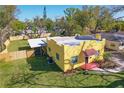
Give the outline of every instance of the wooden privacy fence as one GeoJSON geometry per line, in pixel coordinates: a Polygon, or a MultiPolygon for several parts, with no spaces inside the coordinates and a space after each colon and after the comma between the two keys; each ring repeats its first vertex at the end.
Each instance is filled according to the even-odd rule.
{"type": "MultiPolygon", "coordinates": [[[[24,36],[20,35],[16,36],[10,36],[9,40],[12,41],[16,40],[20,40],[29,39],[29,37],[25,35],[24,36]]],[[[43,38],[48,37],[52,34],[50,33],[42,33],[40,36],[40,38],[43,38]]],[[[37,35],[39,34],[35,34],[33,35],[37,35]]]]}
{"type": "Polygon", "coordinates": [[[9,40],[10,38],[10,41],[20,40],[29,39],[28,36],[24,36],[18,35],[20,36],[10,36],[9,40]]]}
{"type": "Polygon", "coordinates": [[[25,50],[12,52],[0,54],[0,60],[10,61],[19,59],[32,57],[35,56],[33,48],[32,50],[25,50]]]}
{"type": "MultiPolygon", "coordinates": [[[[8,52],[7,50],[7,46],[9,45],[11,41],[20,40],[29,39],[28,36],[11,36],[9,39],[4,42],[4,44],[6,47],[1,53],[0,51],[0,60],[10,61],[19,59],[32,57],[35,56],[35,50],[33,49],[29,50],[25,50],[12,52],[8,52]]],[[[41,37],[47,37],[51,35],[51,33],[44,33],[46,34],[41,34],[41,37]]]]}
{"type": "Polygon", "coordinates": [[[8,53],[7,48],[11,41],[17,40],[21,40],[28,39],[27,36],[12,36],[4,42],[4,45],[7,47],[1,52],[0,53],[0,54],[7,53],[8,53]]]}

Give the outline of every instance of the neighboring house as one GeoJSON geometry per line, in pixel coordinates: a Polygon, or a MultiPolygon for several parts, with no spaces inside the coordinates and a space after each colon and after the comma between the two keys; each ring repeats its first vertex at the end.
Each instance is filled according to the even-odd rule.
{"type": "Polygon", "coordinates": [[[29,29],[25,30],[21,32],[21,35],[25,36],[25,35],[29,37],[27,38],[31,38],[29,39],[34,38],[34,36],[37,37],[47,37],[51,35],[51,33],[49,33],[43,28],[44,29],[37,28],[37,32],[35,32],[29,29]]]}
{"type": "Polygon", "coordinates": [[[102,38],[105,38],[106,40],[106,45],[105,45],[107,49],[116,50],[116,51],[120,51],[124,50],[124,33],[116,32],[118,33],[103,33],[101,34],[102,38]]]}
{"type": "Polygon", "coordinates": [[[102,60],[103,58],[104,49],[105,43],[105,39],[100,40],[92,36],[78,36],[76,37],[51,37],[47,39],[47,53],[58,66],[65,72],[68,70],[70,70],[81,66],[86,63],[94,62],[96,60],[102,60]]]}

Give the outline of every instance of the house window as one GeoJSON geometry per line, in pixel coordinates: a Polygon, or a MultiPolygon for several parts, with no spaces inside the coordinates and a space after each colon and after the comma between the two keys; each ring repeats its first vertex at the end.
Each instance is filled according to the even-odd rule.
{"type": "Polygon", "coordinates": [[[56,59],[59,60],[59,55],[60,54],[56,53],[56,59]]]}
{"type": "Polygon", "coordinates": [[[73,64],[77,63],[78,59],[78,56],[74,56],[72,57],[71,58],[71,63],[73,64]]]}

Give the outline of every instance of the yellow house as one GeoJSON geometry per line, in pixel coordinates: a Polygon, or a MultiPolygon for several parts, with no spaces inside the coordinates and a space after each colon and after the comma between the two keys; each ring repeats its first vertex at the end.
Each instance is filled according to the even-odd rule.
{"type": "Polygon", "coordinates": [[[101,36],[99,35],[94,36],[88,35],[86,36],[80,36],[64,37],[51,37],[47,38],[47,53],[60,68],[65,72],[68,70],[69,70],[79,67],[84,64],[87,63],[89,63],[95,61],[96,59],[98,60],[102,60],[103,58],[104,49],[105,43],[105,39],[101,39],[101,36]]]}

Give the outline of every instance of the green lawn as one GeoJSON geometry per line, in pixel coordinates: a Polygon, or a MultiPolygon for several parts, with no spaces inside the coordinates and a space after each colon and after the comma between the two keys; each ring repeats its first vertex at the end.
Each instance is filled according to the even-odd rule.
{"type": "Polygon", "coordinates": [[[22,59],[11,62],[0,62],[0,87],[31,87],[31,88],[35,87],[39,88],[44,87],[80,87],[78,88],[83,87],[124,87],[124,73],[112,74],[105,75],[103,74],[98,74],[94,72],[89,72],[88,76],[81,73],[76,73],[72,75],[64,76],[64,75],[60,69],[54,64],[47,64],[46,59],[45,57],[33,57],[35,58],[26,59],[22,59]]]}
{"type": "Polygon", "coordinates": [[[15,41],[11,41],[8,47],[7,48],[9,52],[16,51],[29,49],[30,47],[27,40],[17,40],[15,41]]]}

